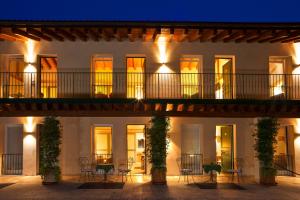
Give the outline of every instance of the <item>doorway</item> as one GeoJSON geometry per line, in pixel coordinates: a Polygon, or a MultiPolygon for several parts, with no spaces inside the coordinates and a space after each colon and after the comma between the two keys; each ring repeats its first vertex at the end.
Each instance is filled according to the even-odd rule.
{"type": "Polygon", "coordinates": [[[41,98],[56,98],[57,96],[57,80],[58,82],[57,73],[57,57],[53,56],[40,56],[40,69],[39,69],[41,73],[40,74],[40,94],[41,98]]]}
{"type": "Polygon", "coordinates": [[[2,161],[1,174],[6,175],[20,175],[22,174],[23,164],[23,126],[21,125],[9,125],[6,127],[5,140],[5,145],[4,152],[5,152],[2,156],[2,161]]]}
{"type": "Polygon", "coordinates": [[[146,157],[145,153],[146,149],[145,132],[145,125],[127,125],[127,156],[128,162],[132,162],[132,172],[135,174],[142,174],[146,173],[146,157]]]}
{"type": "Polygon", "coordinates": [[[234,129],[233,125],[222,125],[216,127],[216,140],[217,160],[218,164],[221,164],[222,168],[222,170],[226,172],[227,171],[234,168],[234,129]]]}
{"type": "Polygon", "coordinates": [[[216,99],[233,99],[234,97],[234,79],[233,75],[234,71],[233,64],[233,58],[227,57],[216,57],[215,60],[215,93],[216,99]]]}

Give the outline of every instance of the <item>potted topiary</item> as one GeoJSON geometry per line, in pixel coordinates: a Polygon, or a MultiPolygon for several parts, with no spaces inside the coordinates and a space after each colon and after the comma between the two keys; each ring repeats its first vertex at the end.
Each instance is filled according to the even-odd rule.
{"type": "Polygon", "coordinates": [[[256,155],[259,161],[260,166],[259,172],[260,180],[260,184],[269,185],[274,185],[276,184],[275,179],[276,174],[276,170],[273,166],[273,162],[275,150],[275,145],[277,142],[276,138],[278,130],[278,126],[277,119],[271,118],[261,118],[263,119],[259,119],[256,125],[256,130],[254,135],[255,141],[255,148],[257,155],[256,155]]]}
{"type": "Polygon", "coordinates": [[[58,120],[54,117],[46,117],[44,120],[41,130],[40,139],[40,174],[42,179],[42,183],[45,184],[50,184],[57,183],[60,179],[61,172],[60,171],[59,162],[58,157],[60,153],[61,135],[61,128],[59,120],[58,120]]]}
{"type": "Polygon", "coordinates": [[[169,126],[169,118],[164,116],[153,116],[150,122],[151,126],[149,129],[146,133],[147,142],[147,146],[146,150],[149,161],[152,165],[151,171],[151,175],[152,183],[155,184],[166,184],[166,163],[167,151],[168,141],[167,141],[169,126]]]}
{"type": "Polygon", "coordinates": [[[203,165],[203,168],[205,172],[206,173],[210,175],[210,182],[216,182],[216,174],[213,172],[218,172],[220,174],[222,168],[221,165],[211,162],[210,164],[203,165]]]}

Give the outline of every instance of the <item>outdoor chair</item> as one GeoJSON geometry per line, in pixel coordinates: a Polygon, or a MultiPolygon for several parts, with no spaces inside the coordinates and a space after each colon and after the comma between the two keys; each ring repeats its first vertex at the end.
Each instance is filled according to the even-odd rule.
{"type": "Polygon", "coordinates": [[[134,163],[133,159],[129,159],[128,161],[122,161],[118,163],[118,175],[120,175],[121,173],[122,178],[122,182],[124,182],[124,175],[125,177],[126,182],[127,180],[127,175],[129,174],[131,181],[133,182],[131,174],[132,170],[133,163],[134,163]]]}
{"type": "Polygon", "coordinates": [[[80,177],[79,181],[81,181],[83,177],[84,179],[84,181],[89,180],[95,180],[95,168],[93,166],[92,160],[90,158],[86,157],[81,157],[79,158],[80,170],[80,177]]]}
{"type": "Polygon", "coordinates": [[[191,176],[193,181],[194,182],[195,182],[194,179],[193,174],[193,170],[183,165],[181,158],[182,157],[177,158],[176,160],[179,170],[179,174],[180,172],[178,182],[180,182],[180,179],[182,175],[185,181],[186,178],[188,184],[189,182],[189,176],[191,176]]]}
{"type": "Polygon", "coordinates": [[[237,175],[237,181],[240,182],[240,178],[242,177],[243,168],[244,160],[241,158],[236,158],[234,161],[234,165],[233,169],[230,169],[225,172],[227,172],[231,174],[231,180],[233,183],[235,174],[237,175]]]}

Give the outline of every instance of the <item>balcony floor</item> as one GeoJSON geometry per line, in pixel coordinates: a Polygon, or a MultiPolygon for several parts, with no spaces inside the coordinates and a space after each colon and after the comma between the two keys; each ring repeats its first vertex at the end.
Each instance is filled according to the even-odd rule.
{"type": "MultiPolygon", "coordinates": [[[[1,189],[0,190],[0,199],[4,199],[8,200],[12,199],[16,200],[21,199],[212,199],[251,200],[255,199],[260,200],[294,200],[299,199],[300,193],[300,178],[290,177],[277,177],[278,185],[269,187],[259,185],[254,183],[248,182],[240,183],[246,190],[216,189],[200,189],[194,185],[189,185],[185,182],[177,183],[178,177],[168,177],[168,186],[154,186],[149,183],[149,176],[137,176],[134,178],[134,182],[128,181],[125,185],[123,189],[106,190],[100,189],[80,190],[76,188],[82,183],[78,183],[78,177],[64,177],[62,183],[56,185],[46,186],[41,185],[41,180],[39,176],[25,177],[27,176],[0,176],[0,183],[16,183],[1,189]]],[[[206,180],[207,176],[202,178],[196,178],[200,182],[206,180]]],[[[228,181],[227,177],[219,178],[219,181],[228,181]]]]}

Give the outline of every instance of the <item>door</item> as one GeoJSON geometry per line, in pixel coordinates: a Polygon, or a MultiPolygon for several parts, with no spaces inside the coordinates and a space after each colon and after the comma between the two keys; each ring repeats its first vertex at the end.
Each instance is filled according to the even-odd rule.
{"type": "Polygon", "coordinates": [[[111,163],[113,162],[112,147],[112,127],[110,126],[95,126],[94,129],[94,145],[93,152],[95,159],[96,162],[99,163],[111,163]]]}
{"type": "Polygon", "coordinates": [[[58,79],[57,70],[57,57],[53,56],[41,56],[40,59],[40,78],[39,82],[40,92],[40,97],[43,98],[56,98],[57,96],[57,83],[58,79]]]}
{"type": "Polygon", "coordinates": [[[23,126],[21,125],[14,125],[12,126],[8,126],[6,130],[5,139],[5,152],[2,156],[2,174],[9,175],[20,175],[22,174],[23,162],[23,126]]]}
{"type": "Polygon", "coordinates": [[[145,150],[146,152],[145,129],[145,125],[127,125],[127,157],[128,163],[133,163],[131,167],[132,172],[136,174],[142,174],[146,173],[146,157],[145,150]]]}
{"type": "Polygon", "coordinates": [[[285,58],[273,58],[273,57],[269,59],[269,73],[270,95],[272,97],[283,97],[286,91],[285,90],[285,75],[284,77],[285,69],[285,58]]]}
{"type": "Polygon", "coordinates": [[[230,126],[222,126],[221,129],[221,162],[223,170],[226,171],[230,169],[233,169],[233,126],[229,125],[230,126]]]}
{"type": "Polygon", "coordinates": [[[215,58],[215,95],[217,99],[230,99],[234,98],[234,87],[233,72],[234,74],[233,65],[233,59],[231,58],[215,58]]]}
{"type": "Polygon", "coordinates": [[[133,98],[140,99],[144,98],[145,80],[144,82],[145,76],[145,57],[128,57],[126,58],[127,78],[127,98],[133,98]]]}
{"type": "Polygon", "coordinates": [[[231,99],[232,97],[233,92],[232,91],[233,87],[232,82],[232,59],[228,59],[228,63],[227,61],[222,67],[223,67],[223,81],[224,79],[223,86],[224,99],[231,99]]]}

